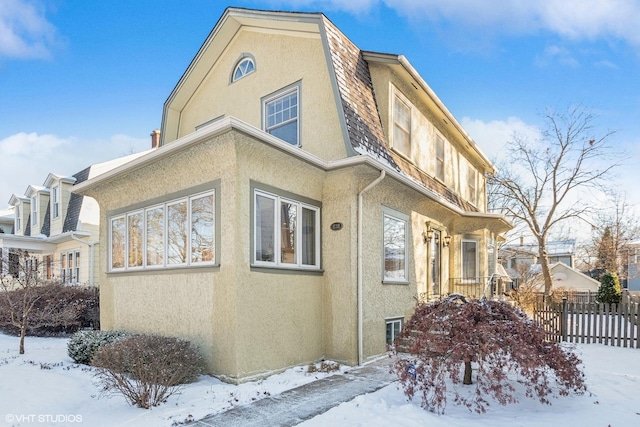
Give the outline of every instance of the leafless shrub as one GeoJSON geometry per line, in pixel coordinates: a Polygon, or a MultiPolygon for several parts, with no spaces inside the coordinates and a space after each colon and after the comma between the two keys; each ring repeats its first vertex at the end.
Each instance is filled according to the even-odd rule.
{"type": "Polygon", "coordinates": [[[147,335],[135,335],[101,347],[96,353],[91,364],[98,368],[96,377],[105,393],[121,393],[131,405],[147,409],[165,402],[168,397],[177,392],[182,384],[195,381],[202,372],[203,366],[202,359],[195,347],[187,341],[166,337],[147,335]]]}

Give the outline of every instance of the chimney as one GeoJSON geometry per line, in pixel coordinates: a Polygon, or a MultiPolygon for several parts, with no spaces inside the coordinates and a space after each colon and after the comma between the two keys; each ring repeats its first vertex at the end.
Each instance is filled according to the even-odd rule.
{"type": "Polygon", "coordinates": [[[154,129],[150,135],[151,137],[151,148],[158,148],[160,143],[160,139],[161,133],[159,129],[154,129]]]}

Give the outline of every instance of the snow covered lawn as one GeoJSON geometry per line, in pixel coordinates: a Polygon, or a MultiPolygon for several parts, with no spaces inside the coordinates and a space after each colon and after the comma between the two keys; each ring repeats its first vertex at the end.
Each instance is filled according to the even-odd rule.
{"type": "MultiPolygon", "coordinates": [[[[327,374],[306,374],[306,367],[295,368],[261,381],[234,386],[203,375],[198,382],[184,387],[180,394],[172,396],[166,404],[149,410],[130,407],[121,396],[105,397],[100,395],[100,389],[94,382],[91,368],[73,363],[66,353],[67,339],[27,337],[26,342],[26,355],[17,355],[18,339],[0,334],[0,425],[15,426],[77,425],[92,426],[169,426],[200,418],[268,395],[273,395],[314,380],[327,374]]],[[[555,399],[550,407],[522,397],[519,404],[504,407],[494,404],[485,415],[472,414],[467,409],[448,404],[445,415],[437,416],[421,409],[418,402],[409,403],[394,383],[375,393],[358,397],[304,423],[304,427],[317,426],[489,426],[493,427],[565,425],[600,426],[640,426],[640,349],[630,349],[591,344],[577,346],[577,352],[584,361],[589,393],[583,396],[555,399]]]]}

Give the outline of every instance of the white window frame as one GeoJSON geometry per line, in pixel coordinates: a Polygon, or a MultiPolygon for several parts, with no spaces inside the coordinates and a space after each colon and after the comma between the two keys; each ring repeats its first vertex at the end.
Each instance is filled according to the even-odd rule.
{"type": "Polygon", "coordinates": [[[55,219],[59,217],[60,215],[60,187],[61,186],[57,185],[53,187],[52,188],[52,195],[51,199],[52,209],[52,217],[55,219]]]}
{"type": "Polygon", "coordinates": [[[231,81],[232,83],[239,80],[256,71],[256,67],[255,60],[250,56],[245,55],[237,61],[233,69],[231,77],[231,81]]]}
{"type": "Polygon", "coordinates": [[[462,239],[460,248],[461,254],[460,263],[461,273],[460,277],[465,280],[477,280],[479,277],[479,244],[478,240],[470,239],[462,239]],[[475,246],[475,261],[474,259],[475,267],[475,277],[466,277],[465,272],[465,262],[466,258],[465,253],[465,243],[473,243],[475,246]]]}
{"type": "Polygon", "coordinates": [[[281,139],[293,146],[300,147],[301,145],[300,118],[301,113],[300,108],[301,107],[300,88],[299,83],[283,89],[267,97],[262,101],[263,119],[263,128],[265,132],[273,135],[273,131],[291,123],[296,123],[296,139],[295,143],[281,139]],[[296,113],[295,118],[290,118],[269,126],[269,116],[268,111],[269,105],[290,96],[295,93],[296,97],[296,113]]]}
{"type": "Polygon", "coordinates": [[[21,230],[22,226],[21,215],[21,206],[20,204],[16,204],[15,209],[15,228],[16,232],[21,230]]]}
{"type": "Polygon", "coordinates": [[[446,146],[445,139],[439,135],[436,135],[435,140],[435,149],[434,162],[435,160],[434,174],[435,178],[439,180],[444,183],[446,178],[446,146]],[[442,156],[439,156],[440,152],[440,147],[442,156]]]}
{"type": "Polygon", "coordinates": [[[79,284],[80,276],[80,262],[78,261],[80,257],[80,250],[75,249],[73,250],[64,251],[59,254],[60,262],[60,276],[63,283],[70,284],[79,284]],[[62,260],[66,260],[63,262],[62,260]]]}
{"type": "Polygon", "coordinates": [[[397,317],[395,318],[391,318],[385,319],[385,341],[388,346],[393,346],[393,344],[398,335],[402,332],[404,321],[404,317],[397,317]],[[391,325],[391,338],[389,341],[388,333],[388,329],[391,325]],[[397,334],[394,326],[399,324],[399,328],[397,334]]]}
{"type": "Polygon", "coordinates": [[[320,269],[320,252],[321,248],[320,243],[321,239],[320,218],[321,212],[320,207],[311,204],[298,201],[288,197],[284,197],[274,193],[268,192],[263,190],[255,189],[253,196],[253,204],[254,208],[252,256],[253,264],[257,266],[298,269],[320,269]],[[259,233],[258,214],[257,210],[258,206],[258,197],[263,197],[274,201],[274,221],[273,223],[274,231],[273,254],[272,261],[259,260],[256,256],[258,248],[258,237],[259,233]],[[281,260],[282,250],[282,244],[281,240],[282,232],[282,228],[281,207],[282,203],[288,203],[296,207],[297,211],[297,217],[295,243],[295,262],[291,263],[286,263],[281,260]],[[302,216],[303,208],[315,213],[314,230],[315,230],[313,243],[315,256],[312,264],[303,264],[303,245],[302,216]]]}
{"type": "Polygon", "coordinates": [[[409,261],[409,219],[408,215],[402,213],[388,208],[384,208],[382,218],[382,275],[384,283],[408,283],[409,261]],[[387,236],[386,221],[388,220],[392,220],[403,224],[404,228],[404,240],[403,255],[404,269],[402,273],[402,277],[394,277],[388,274],[387,269],[387,236]]]}
{"type": "Polygon", "coordinates": [[[467,192],[467,197],[469,202],[475,206],[477,205],[478,193],[478,173],[474,166],[469,162],[467,162],[466,182],[467,192]]]}
{"type": "Polygon", "coordinates": [[[31,198],[31,225],[34,226],[38,225],[38,212],[39,198],[37,194],[31,198]]]}
{"type": "Polygon", "coordinates": [[[393,92],[392,114],[392,147],[396,152],[410,160],[412,155],[412,119],[413,105],[407,98],[394,88],[393,92]],[[400,147],[396,137],[396,129],[400,132],[402,132],[408,136],[408,142],[407,151],[400,147]],[[405,107],[408,111],[408,125],[402,123],[398,121],[398,105],[405,107]]]}
{"type": "Polygon", "coordinates": [[[109,218],[109,272],[126,271],[132,271],[144,269],[157,269],[196,266],[207,266],[216,265],[216,243],[217,233],[216,220],[216,194],[214,189],[170,200],[161,204],[155,203],[141,209],[132,210],[109,218]],[[192,201],[204,197],[212,197],[212,211],[213,223],[211,252],[212,259],[205,261],[194,261],[192,255],[192,201]],[[170,263],[168,258],[168,232],[169,226],[168,209],[170,205],[186,202],[187,209],[186,216],[186,262],[170,263]],[[159,208],[163,208],[163,219],[162,223],[163,231],[162,243],[163,247],[162,263],[149,265],[147,250],[148,241],[147,236],[148,226],[147,222],[148,212],[159,208]],[[129,266],[130,243],[129,228],[129,217],[142,214],[142,236],[141,240],[142,266],[129,266]],[[124,266],[113,268],[113,223],[119,220],[124,220],[125,225],[124,236],[124,266]]]}

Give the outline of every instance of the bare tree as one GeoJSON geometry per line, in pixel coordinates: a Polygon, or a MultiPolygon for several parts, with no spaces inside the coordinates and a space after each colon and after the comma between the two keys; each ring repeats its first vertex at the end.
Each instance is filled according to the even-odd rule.
{"type": "Polygon", "coordinates": [[[624,194],[620,193],[613,193],[609,198],[609,202],[605,208],[595,214],[592,225],[592,240],[585,246],[584,250],[587,256],[586,267],[590,270],[594,270],[600,274],[609,271],[617,273],[619,279],[623,282],[628,278],[627,264],[629,253],[629,242],[640,238],[640,221],[634,211],[633,207],[629,205],[624,194]]]}
{"type": "Polygon", "coordinates": [[[551,296],[552,279],[547,252],[547,240],[552,228],[563,221],[580,218],[593,209],[587,201],[578,197],[577,190],[601,189],[615,167],[619,157],[608,143],[613,131],[608,131],[595,136],[594,115],[582,106],[570,108],[567,113],[559,113],[549,110],[544,114],[545,128],[539,141],[530,141],[516,134],[507,149],[506,160],[497,174],[489,178],[492,206],[497,206],[516,222],[524,223],[537,241],[540,263],[545,285],[545,295],[551,296]]]}
{"type": "Polygon", "coordinates": [[[46,326],[59,325],[69,325],[74,323],[81,308],[79,305],[69,304],[59,295],[63,287],[58,284],[49,283],[43,280],[38,270],[38,258],[22,250],[12,250],[8,257],[1,260],[0,277],[0,291],[2,295],[0,301],[0,323],[12,326],[19,330],[19,354],[25,354],[24,343],[28,330],[46,326]]]}

